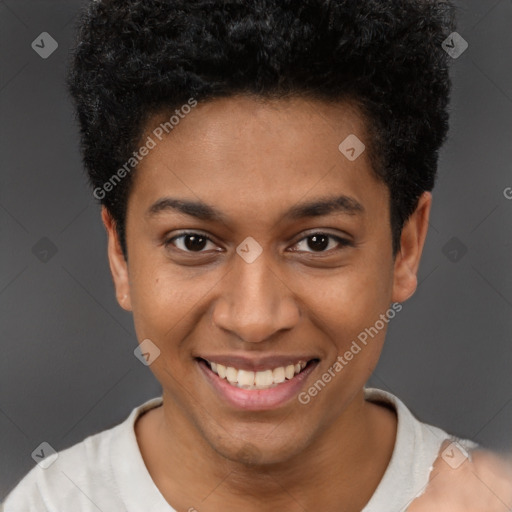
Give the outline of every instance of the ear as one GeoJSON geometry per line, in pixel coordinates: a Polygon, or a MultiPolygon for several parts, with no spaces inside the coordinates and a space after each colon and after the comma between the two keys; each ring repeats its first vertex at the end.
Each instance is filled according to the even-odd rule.
{"type": "Polygon", "coordinates": [[[109,263],[115,287],[117,301],[122,308],[128,311],[132,311],[131,303],[127,261],[125,259],[121,247],[115,225],[115,222],[106,208],[102,206],[101,216],[107,232],[108,238],[108,253],[109,263]]]}
{"type": "Polygon", "coordinates": [[[417,273],[428,229],[432,198],[431,192],[425,192],[419,197],[417,208],[406,222],[403,228],[401,236],[401,245],[396,257],[394,266],[393,289],[393,294],[392,298],[393,302],[403,302],[413,295],[417,287],[417,273]]]}

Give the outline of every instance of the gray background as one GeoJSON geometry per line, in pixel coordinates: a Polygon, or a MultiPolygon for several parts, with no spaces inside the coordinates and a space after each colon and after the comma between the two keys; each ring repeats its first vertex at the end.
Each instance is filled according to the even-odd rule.
{"type": "MultiPolygon", "coordinates": [[[[77,129],[64,85],[65,58],[72,41],[74,19],[82,2],[78,0],[0,0],[0,125],[1,141],[0,212],[1,257],[0,285],[1,337],[0,378],[0,499],[34,464],[30,453],[44,440],[58,451],[125,419],[133,407],[160,393],[160,387],[148,369],[133,356],[136,340],[130,315],[117,306],[106,256],[106,237],[96,205],[83,174],[78,149],[77,129]],[[54,54],[43,60],[30,45],[43,32],[49,32],[60,45],[54,54]]],[[[512,201],[505,198],[504,191],[512,182],[512,0],[472,0],[459,3],[459,33],[469,42],[469,49],[452,63],[454,84],[450,138],[442,152],[429,233],[420,272],[420,287],[391,324],[382,358],[369,384],[397,394],[420,419],[463,437],[468,437],[497,450],[512,448],[512,201]]]]}

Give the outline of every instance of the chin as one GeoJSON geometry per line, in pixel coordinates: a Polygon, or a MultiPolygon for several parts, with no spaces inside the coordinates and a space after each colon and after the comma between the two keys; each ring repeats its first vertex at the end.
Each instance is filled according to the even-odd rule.
{"type": "Polygon", "coordinates": [[[287,443],[269,443],[268,439],[263,439],[259,442],[253,438],[245,442],[241,440],[235,447],[232,442],[229,446],[215,447],[216,451],[225,458],[233,462],[239,463],[245,466],[268,466],[275,465],[287,462],[291,458],[299,456],[301,450],[298,446],[297,439],[293,439],[291,435],[287,443]]]}

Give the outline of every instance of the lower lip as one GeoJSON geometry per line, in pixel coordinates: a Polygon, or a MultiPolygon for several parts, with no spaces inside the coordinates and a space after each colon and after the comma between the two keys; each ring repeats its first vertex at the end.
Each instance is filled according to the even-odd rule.
{"type": "Polygon", "coordinates": [[[257,411],[274,409],[283,405],[298,395],[307,378],[313,372],[319,361],[313,361],[308,364],[303,371],[296,375],[291,380],[287,380],[280,384],[271,388],[260,390],[249,390],[240,388],[233,386],[213,372],[204,361],[198,360],[197,362],[203,373],[213,387],[221,397],[233,407],[244,410],[257,411]]]}

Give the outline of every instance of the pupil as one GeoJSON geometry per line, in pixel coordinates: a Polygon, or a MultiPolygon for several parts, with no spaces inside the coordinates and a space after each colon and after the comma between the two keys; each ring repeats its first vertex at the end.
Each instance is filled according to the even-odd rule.
{"type": "Polygon", "coordinates": [[[315,235],[308,237],[309,241],[313,240],[313,243],[308,242],[308,244],[309,248],[315,251],[320,251],[325,249],[328,245],[328,237],[325,235],[315,235]]]}
{"type": "Polygon", "coordinates": [[[206,240],[205,236],[192,234],[193,235],[186,235],[185,240],[185,245],[187,249],[193,251],[197,250],[199,251],[204,248],[205,242],[206,244],[206,240]],[[188,242],[191,241],[190,243],[188,242]],[[202,242],[197,242],[200,241],[202,242]]]}

